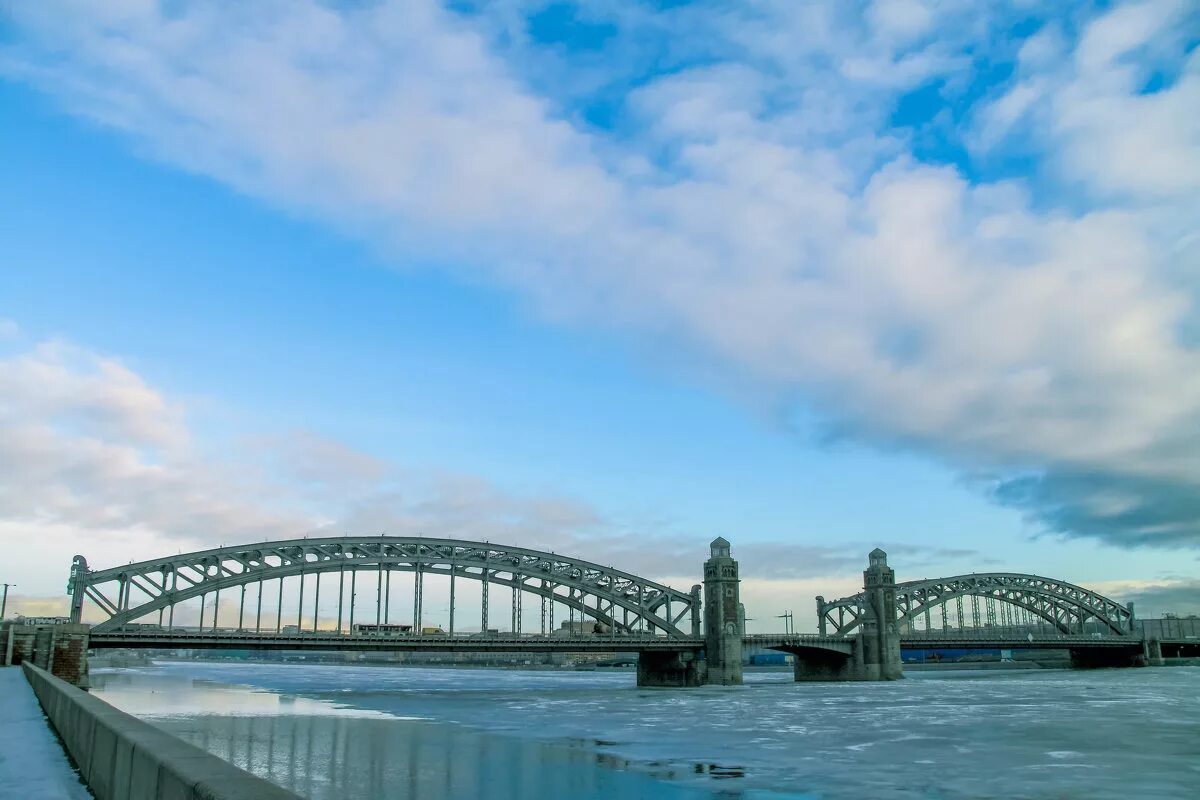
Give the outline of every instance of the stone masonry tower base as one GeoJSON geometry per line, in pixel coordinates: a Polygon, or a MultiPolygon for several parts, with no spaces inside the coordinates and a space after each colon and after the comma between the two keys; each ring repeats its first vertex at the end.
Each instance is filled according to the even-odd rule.
{"type": "Polygon", "coordinates": [[[864,587],[866,598],[866,607],[858,647],[862,655],[863,680],[895,680],[903,677],[899,635],[896,623],[896,606],[895,573],[887,564],[887,556],[883,550],[877,548],[870,553],[868,569],[864,571],[864,587]]]}
{"type": "Polygon", "coordinates": [[[720,685],[739,685],[743,684],[742,655],[743,618],[741,614],[738,569],[738,564],[730,555],[730,542],[719,537],[710,544],[710,557],[704,564],[704,625],[706,645],[706,683],[720,685]]]}

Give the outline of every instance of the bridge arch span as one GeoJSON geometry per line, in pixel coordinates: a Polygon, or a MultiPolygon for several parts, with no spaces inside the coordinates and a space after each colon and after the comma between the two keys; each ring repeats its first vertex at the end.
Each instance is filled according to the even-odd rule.
{"type": "Polygon", "coordinates": [[[421,585],[425,574],[450,577],[453,607],[454,581],[464,579],[482,583],[483,618],[487,619],[488,587],[496,585],[565,605],[622,633],[645,628],[678,639],[700,635],[700,598],[697,590],[685,593],[621,570],[554,553],[492,543],[421,537],[374,536],[310,538],[222,547],[92,571],[83,556],[76,556],[71,573],[72,621],[81,621],[85,601],[90,601],[105,618],[92,627],[95,632],[111,631],[194,598],[241,588],[256,584],[260,584],[275,580],[282,581],[287,578],[339,574],[339,630],[342,624],[340,605],[346,576],[353,582],[360,573],[378,574],[380,583],[392,572],[415,573],[414,618],[421,619],[421,585]]]}
{"type": "MultiPolygon", "coordinates": [[[[1031,574],[1013,573],[973,573],[965,575],[896,583],[896,623],[900,629],[915,629],[917,620],[935,609],[941,610],[944,621],[946,605],[953,600],[960,605],[963,598],[982,598],[1026,610],[1034,617],[1049,624],[1062,633],[1081,632],[1085,624],[1093,622],[1102,627],[1106,633],[1125,636],[1132,634],[1133,614],[1130,608],[1094,591],[1064,581],[1031,574]]],[[[845,636],[860,629],[865,611],[865,592],[831,601],[817,597],[819,627],[823,631],[845,636]]],[[[963,622],[959,605],[959,624],[963,622]]],[[[979,625],[983,621],[975,618],[974,624],[979,625]]]]}

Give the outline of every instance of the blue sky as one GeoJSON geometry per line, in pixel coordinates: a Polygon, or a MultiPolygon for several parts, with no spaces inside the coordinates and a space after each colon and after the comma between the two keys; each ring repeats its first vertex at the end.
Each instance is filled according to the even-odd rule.
{"type": "Polygon", "coordinates": [[[21,475],[0,469],[0,537],[20,543],[34,531],[54,557],[19,563],[28,605],[54,598],[72,552],[148,557],[160,551],[316,530],[424,532],[556,547],[667,578],[693,579],[709,538],[723,533],[745,554],[752,603],[807,606],[812,594],[850,588],[869,547],[888,546],[902,578],[997,568],[1054,575],[1124,594],[1194,604],[1200,525],[1200,356],[1185,333],[1195,322],[1200,133],[1182,112],[1199,93],[1196,15],[1181,3],[1108,4],[1049,17],[988,5],[931,15],[919,4],[780,5],[495,3],[216,4],[126,2],[103,9],[58,2],[0,5],[0,242],[0,362],[11,463],[38,464],[21,475]]]}

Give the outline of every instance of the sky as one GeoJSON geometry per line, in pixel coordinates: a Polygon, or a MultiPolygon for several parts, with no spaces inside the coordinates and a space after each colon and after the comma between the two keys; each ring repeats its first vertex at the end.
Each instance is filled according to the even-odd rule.
{"type": "Polygon", "coordinates": [[[1139,603],[1141,614],[1200,612],[1200,13],[1194,2],[733,2],[334,0],[193,3],[186,0],[0,0],[0,582],[13,583],[9,607],[27,613],[61,611],[71,555],[82,552],[95,568],[212,546],[309,535],[422,534],[540,547],[599,561],[686,588],[699,579],[709,539],[725,535],[741,562],[748,614],[760,620],[792,608],[801,629],[815,624],[811,598],[856,592],[869,549],[886,548],[900,580],[1000,569],[1058,577],[1139,603]]]}

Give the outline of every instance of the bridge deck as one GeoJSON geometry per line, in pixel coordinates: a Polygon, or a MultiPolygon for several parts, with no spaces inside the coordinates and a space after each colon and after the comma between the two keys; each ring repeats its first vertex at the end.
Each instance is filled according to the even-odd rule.
{"type": "MultiPolygon", "coordinates": [[[[980,630],[939,632],[932,634],[910,633],[901,635],[900,643],[901,649],[1099,649],[1142,648],[1142,638],[1134,636],[1096,636],[1092,634],[1062,634],[1041,632],[1037,633],[980,630]]],[[[744,645],[779,650],[823,649],[848,654],[852,653],[853,637],[826,636],[806,634],[756,634],[744,637],[744,645]]]]}
{"type": "Polygon", "coordinates": [[[1099,636],[1084,634],[1027,634],[1023,636],[1007,635],[989,635],[985,632],[975,633],[951,633],[934,635],[902,634],[899,642],[902,649],[937,649],[942,648],[965,649],[1047,649],[1142,648],[1142,639],[1135,636],[1099,636]]]}
{"type": "MultiPolygon", "coordinates": [[[[329,633],[282,634],[227,631],[186,632],[146,631],[93,632],[88,646],[95,648],[187,648],[210,649],[478,652],[619,652],[700,650],[706,645],[703,638],[673,638],[652,635],[607,637],[603,636],[467,635],[366,636],[329,633]]],[[[1071,634],[998,635],[980,631],[928,635],[908,633],[901,636],[902,649],[1042,649],[1141,648],[1141,638],[1071,634]]],[[[770,649],[821,649],[850,654],[854,638],[810,634],[754,634],[743,637],[744,645],[770,649]]]]}
{"type": "Polygon", "coordinates": [[[231,631],[189,632],[120,631],[93,633],[88,644],[92,648],[297,650],[352,651],[499,652],[633,652],[650,651],[673,652],[702,649],[705,644],[703,638],[672,638],[657,636],[582,637],[490,635],[461,635],[371,636],[328,633],[272,634],[241,633],[231,631]]]}

